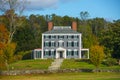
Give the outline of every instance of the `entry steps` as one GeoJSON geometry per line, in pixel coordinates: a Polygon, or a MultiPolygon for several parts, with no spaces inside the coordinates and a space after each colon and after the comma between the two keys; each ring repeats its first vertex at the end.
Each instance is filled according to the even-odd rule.
{"type": "Polygon", "coordinates": [[[55,59],[54,62],[52,62],[51,66],[47,69],[51,71],[53,70],[57,70],[61,68],[60,67],[63,61],[63,59],[55,59]]]}

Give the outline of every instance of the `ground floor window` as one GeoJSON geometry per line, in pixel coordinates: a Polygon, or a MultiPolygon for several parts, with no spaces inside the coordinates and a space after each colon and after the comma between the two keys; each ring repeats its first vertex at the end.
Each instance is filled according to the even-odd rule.
{"type": "Polygon", "coordinates": [[[53,50],[45,50],[44,52],[44,56],[50,58],[56,57],[55,56],[55,50],[51,49],[53,50]]]}
{"type": "Polygon", "coordinates": [[[67,52],[67,56],[78,56],[78,50],[69,50],[68,48],[67,52]]]}
{"type": "Polygon", "coordinates": [[[32,53],[32,58],[34,59],[41,58],[42,51],[40,50],[34,50],[32,53]]]}

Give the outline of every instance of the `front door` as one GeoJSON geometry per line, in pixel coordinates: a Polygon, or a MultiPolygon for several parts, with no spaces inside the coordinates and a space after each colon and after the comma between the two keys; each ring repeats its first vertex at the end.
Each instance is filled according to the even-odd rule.
{"type": "Polygon", "coordinates": [[[63,58],[63,52],[61,50],[59,53],[59,58],[63,58]]]}

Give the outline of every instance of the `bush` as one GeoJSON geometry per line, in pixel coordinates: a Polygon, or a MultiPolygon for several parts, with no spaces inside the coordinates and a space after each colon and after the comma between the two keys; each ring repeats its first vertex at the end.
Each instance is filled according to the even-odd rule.
{"type": "Polygon", "coordinates": [[[104,61],[103,62],[104,65],[111,66],[117,65],[117,60],[113,58],[109,58],[104,61]]]}
{"type": "Polygon", "coordinates": [[[91,63],[90,59],[78,59],[74,61],[78,62],[82,62],[91,63]]]}
{"type": "Polygon", "coordinates": [[[31,59],[31,52],[32,54],[31,50],[29,51],[22,51],[17,53],[18,56],[17,57],[23,60],[31,59]]]}

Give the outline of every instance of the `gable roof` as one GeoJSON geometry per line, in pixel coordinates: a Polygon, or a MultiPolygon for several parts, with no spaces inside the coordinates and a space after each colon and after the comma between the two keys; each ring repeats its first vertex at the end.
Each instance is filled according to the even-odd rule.
{"type": "Polygon", "coordinates": [[[42,34],[81,34],[79,32],[72,30],[70,26],[54,26],[54,27],[51,31],[47,31],[42,34]]]}

